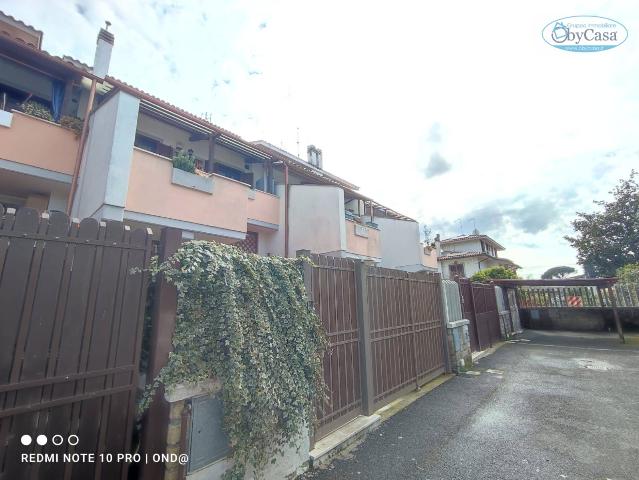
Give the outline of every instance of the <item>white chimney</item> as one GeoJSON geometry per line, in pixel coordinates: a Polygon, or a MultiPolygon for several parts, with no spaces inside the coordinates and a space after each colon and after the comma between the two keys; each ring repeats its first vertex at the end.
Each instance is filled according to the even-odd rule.
{"type": "Polygon", "coordinates": [[[109,68],[111,55],[114,43],[114,35],[106,29],[110,26],[110,22],[106,21],[106,28],[101,28],[98,35],[93,68],[93,74],[100,78],[105,78],[109,68]]]}

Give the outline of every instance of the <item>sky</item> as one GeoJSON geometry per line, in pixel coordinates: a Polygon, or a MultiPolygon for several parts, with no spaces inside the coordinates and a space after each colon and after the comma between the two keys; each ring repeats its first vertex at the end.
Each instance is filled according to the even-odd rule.
{"type": "Polygon", "coordinates": [[[570,223],[577,211],[592,211],[594,199],[608,199],[611,188],[639,165],[639,6],[634,2],[590,1],[378,2],[340,1],[185,1],[85,0],[46,2],[42,0],[0,0],[0,9],[44,31],[44,49],[56,55],[68,54],[92,65],[97,32],[107,19],[116,39],[109,73],[251,140],[265,140],[303,157],[308,144],[322,148],[325,169],[359,185],[362,193],[413,218],[445,238],[478,229],[507,247],[502,255],[522,266],[522,276],[538,276],[553,265],[577,266],[575,252],[562,237],[573,233],[570,223]],[[573,53],[554,48],[543,41],[540,30],[550,21],[572,15],[599,15],[620,21],[629,31],[628,41],[616,48],[598,53],[573,53]]]}

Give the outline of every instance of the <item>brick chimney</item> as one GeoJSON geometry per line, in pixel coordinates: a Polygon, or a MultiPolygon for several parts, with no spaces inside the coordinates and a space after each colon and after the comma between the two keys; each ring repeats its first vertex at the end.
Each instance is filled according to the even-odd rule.
{"type": "Polygon", "coordinates": [[[106,28],[101,28],[97,38],[97,43],[93,68],[93,73],[98,77],[103,78],[107,75],[109,68],[111,55],[114,43],[114,35],[108,31],[111,22],[106,21],[106,28]]]}

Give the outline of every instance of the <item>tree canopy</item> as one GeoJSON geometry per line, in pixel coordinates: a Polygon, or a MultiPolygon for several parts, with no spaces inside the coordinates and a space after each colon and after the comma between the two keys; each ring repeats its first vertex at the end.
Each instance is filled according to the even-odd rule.
{"type": "Polygon", "coordinates": [[[495,266],[480,271],[476,273],[471,277],[471,281],[480,282],[488,282],[492,279],[517,279],[518,277],[515,271],[507,268],[503,266],[495,266]]]}
{"type": "Polygon", "coordinates": [[[541,278],[543,279],[564,278],[568,275],[577,271],[573,268],[568,266],[559,266],[555,267],[552,267],[542,274],[541,278]]]}
{"type": "Polygon", "coordinates": [[[602,207],[601,211],[591,213],[577,212],[577,218],[571,222],[576,234],[564,237],[577,252],[578,261],[584,268],[588,275],[608,277],[615,275],[616,270],[627,264],[639,262],[639,186],[635,178],[637,173],[633,170],[628,179],[622,179],[616,187],[610,192],[613,196],[612,201],[593,201],[597,205],[602,207]]]}
{"type": "Polygon", "coordinates": [[[639,263],[635,263],[633,264],[628,264],[618,269],[616,273],[620,283],[639,283],[639,263]]]}

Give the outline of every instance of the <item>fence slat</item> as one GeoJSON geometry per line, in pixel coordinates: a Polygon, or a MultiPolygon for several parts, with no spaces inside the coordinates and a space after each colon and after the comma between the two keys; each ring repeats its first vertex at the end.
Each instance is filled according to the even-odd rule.
{"type": "MultiPolygon", "coordinates": [[[[119,258],[134,256],[138,259],[136,266],[144,268],[148,262],[151,245],[149,232],[139,235],[136,249],[129,248],[135,243],[119,235],[117,244],[104,245],[97,222],[93,219],[85,220],[79,225],[60,212],[39,215],[35,210],[23,208],[15,215],[9,210],[0,218],[0,309],[3,313],[3,333],[0,337],[0,383],[7,387],[0,394],[0,478],[23,480],[58,478],[100,478],[101,466],[60,462],[24,464],[17,453],[64,453],[74,451],[68,444],[39,446],[34,441],[30,447],[20,445],[21,434],[63,435],[78,434],[81,440],[75,451],[97,454],[96,439],[105,438],[108,428],[117,434],[118,445],[114,445],[114,451],[128,452],[134,405],[128,401],[137,385],[133,380],[138,367],[140,335],[133,335],[128,345],[125,340],[116,346],[110,333],[120,331],[125,317],[113,315],[124,292],[139,305],[146,297],[144,275],[138,274],[138,283],[130,284],[119,258]],[[107,249],[122,273],[113,279],[118,286],[105,290],[101,276],[107,272],[97,260],[96,251],[107,249]],[[92,402],[110,405],[115,395],[125,395],[128,402],[119,410],[120,420],[114,422],[109,408],[81,415],[92,402]],[[96,353],[109,348],[113,352],[119,348],[132,350],[121,361],[95,362],[96,353]],[[103,387],[113,385],[114,374],[126,379],[113,392],[103,387]],[[92,434],[79,434],[90,423],[96,424],[92,434]],[[127,367],[126,373],[120,369],[103,370],[107,366],[127,367]],[[89,398],[92,390],[99,394],[100,398],[89,398]],[[80,375],[88,371],[94,372],[88,377],[80,375]],[[104,331],[92,329],[95,324],[104,331]]],[[[137,331],[141,327],[143,310],[137,309],[126,316],[126,324],[137,331]]],[[[126,473],[118,465],[107,478],[126,478],[126,473]]],[[[123,227],[120,222],[113,222],[114,232],[123,227]]]]}

